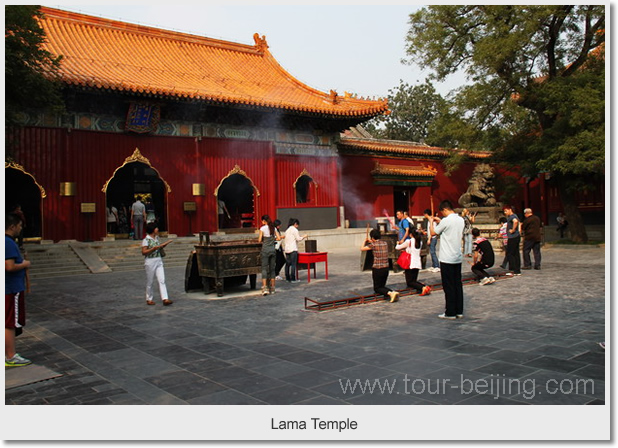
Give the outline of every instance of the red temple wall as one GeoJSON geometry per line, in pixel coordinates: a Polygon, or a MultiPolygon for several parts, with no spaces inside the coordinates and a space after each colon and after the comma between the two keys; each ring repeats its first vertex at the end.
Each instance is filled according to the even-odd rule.
{"type": "Polygon", "coordinates": [[[106,221],[105,216],[106,194],[101,190],[114,173],[137,148],[159,175],[172,189],[165,197],[168,232],[183,235],[189,233],[189,219],[183,208],[183,202],[196,202],[197,211],[191,218],[191,232],[203,230],[217,231],[217,205],[215,192],[222,181],[237,165],[252,182],[259,195],[255,197],[255,225],[259,225],[259,217],[265,213],[276,217],[278,208],[301,207],[337,207],[339,203],[339,172],[336,157],[276,156],[271,142],[206,138],[202,139],[68,130],[56,128],[26,128],[19,131],[18,145],[12,153],[15,159],[46,191],[47,197],[42,200],[42,238],[57,241],[65,239],[99,239],[106,235],[106,221]],[[304,169],[311,176],[317,185],[309,203],[297,205],[293,185],[304,169]],[[76,196],[60,196],[60,182],[76,182],[76,196]],[[96,213],[84,217],[80,212],[80,203],[96,203],[96,213]],[[193,196],[193,183],[205,184],[204,196],[193,196]]]}

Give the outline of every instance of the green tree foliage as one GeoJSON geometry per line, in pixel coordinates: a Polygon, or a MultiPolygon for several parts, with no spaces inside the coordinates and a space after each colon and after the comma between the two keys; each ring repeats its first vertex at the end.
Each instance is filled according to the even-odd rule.
{"type": "Polygon", "coordinates": [[[429,130],[445,106],[445,100],[436,91],[431,82],[426,81],[422,84],[411,86],[401,80],[399,86],[389,90],[388,101],[391,113],[387,116],[379,116],[365,125],[366,129],[378,138],[418,142],[432,144],[429,140],[429,130]]]}
{"type": "Polygon", "coordinates": [[[21,112],[31,109],[39,109],[52,108],[61,110],[63,104],[57,81],[57,72],[61,57],[57,57],[42,48],[45,38],[44,32],[37,20],[42,15],[39,6],[28,5],[5,6],[5,96],[6,125],[11,126],[17,122],[17,115],[21,112]]]}
{"type": "Polygon", "coordinates": [[[436,138],[442,145],[492,149],[499,161],[520,166],[523,175],[533,177],[542,172],[550,172],[559,189],[561,199],[574,241],[587,241],[587,236],[573,194],[580,188],[587,188],[604,177],[605,119],[605,74],[604,51],[605,5],[565,5],[543,6],[517,5],[462,5],[458,6],[433,6],[422,9],[410,16],[410,27],[407,37],[407,50],[410,60],[432,70],[432,79],[442,80],[452,73],[463,71],[471,82],[459,91],[449,110],[434,125],[440,130],[436,138]]]}

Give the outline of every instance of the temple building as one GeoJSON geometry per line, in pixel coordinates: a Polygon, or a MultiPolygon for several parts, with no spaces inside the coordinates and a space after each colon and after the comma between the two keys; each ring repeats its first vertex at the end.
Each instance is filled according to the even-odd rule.
{"type": "MultiPolygon", "coordinates": [[[[182,236],[199,231],[246,232],[259,228],[261,214],[278,218],[286,225],[289,217],[299,218],[303,229],[334,229],[347,226],[360,227],[379,216],[406,208],[414,215],[446,198],[456,204],[475,166],[488,158],[490,153],[461,151],[466,160],[458,170],[447,177],[443,162],[449,151],[416,143],[378,140],[366,135],[358,125],[389,110],[386,101],[316,90],[299,81],[276,62],[264,37],[255,33],[253,46],[105,19],[44,7],[42,25],[47,37],[44,49],[62,57],[60,68],[66,112],[57,115],[36,110],[21,115],[21,126],[10,138],[9,160],[5,164],[7,205],[19,203],[27,216],[26,238],[48,240],[99,240],[107,235],[106,207],[115,206],[122,216],[137,197],[151,204],[161,231],[182,236]]],[[[122,222],[115,237],[126,238],[131,228],[122,222]]]]}

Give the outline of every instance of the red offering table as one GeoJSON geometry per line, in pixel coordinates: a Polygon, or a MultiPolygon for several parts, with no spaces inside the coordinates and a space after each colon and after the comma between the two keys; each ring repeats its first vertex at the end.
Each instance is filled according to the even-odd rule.
{"type": "MultiPolygon", "coordinates": [[[[298,252],[298,264],[302,264],[307,264],[308,276],[308,284],[310,281],[310,268],[311,264],[314,264],[314,280],[316,277],[316,263],[321,262],[325,262],[325,279],[328,280],[328,252],[298,252]]],[[[298,274],[298,265],[297,266],[296,278],[299,279],[298,274]]]]}

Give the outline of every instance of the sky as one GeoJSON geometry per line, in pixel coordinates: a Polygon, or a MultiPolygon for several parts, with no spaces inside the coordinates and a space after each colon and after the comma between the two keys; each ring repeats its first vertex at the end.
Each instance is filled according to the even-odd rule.
{"type": "MultiPolygon", "coordinates": [[[[324,92],[334,90],[341,94],[348,92],[364,97],[386,97],[390,90],[400,85],[400,79],[411,85],[422,83],[428,74],[416,66],[405,65],[400,62],[405,56],[405,37],[408,30],[409,15],[421,7],[415,4],[399,5],[320,5],[297,5],[290,1],[280,5],[256,5],[229,1],[224,4],[205,2],[193,5],[168,3],[164,5],[150,4],[115,5],[111,2],[106,5],[85,4],[45,4],[45,6],[134,23],[252,45],[254,32],[266,36],[270,51],[282,67],[301,82],[324,92]]],[[[466,81],[462,76],[441,84],[435,84],[437,90],[442,95],[466,81]]]]}

